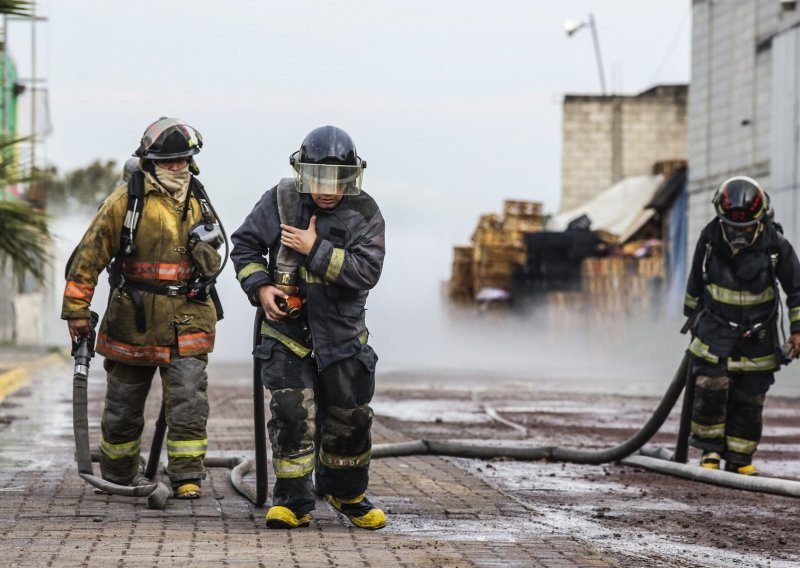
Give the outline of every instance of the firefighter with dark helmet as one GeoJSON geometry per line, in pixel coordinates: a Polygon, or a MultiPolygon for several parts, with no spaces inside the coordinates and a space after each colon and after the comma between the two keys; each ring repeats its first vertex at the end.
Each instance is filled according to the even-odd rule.
{"type": "Polygon", "coordinates": [[[688,350],[693,356],[692,372],[696,378],[690,444],[702,450],[701,467],[717,470],[725,460],[725,470],[746,475],[758,475],[752,459],[761,438],[763,404],[780,364],[800,355],[800,263],[792,246],[783,235],[779,225],[772,221],[768,195],[753,178],[738,176],[722,183],[712,200],[717,216],[702,231],[697,244],[687,285],[684,313],[691,318],[692,340],[688,350]],[[786,295],[791,336],[785,344],[779,339],[780,307],[779,283],[786,295]]]}
{"type": "Polygon", "coordinates": [[[168,465],[167,470],[176,497],[188,499],[200,497],[201,480],[205,477],[204,458],[207,445],[206,425],[209,408],[207,394],[207,355],[213,348],[218,315],[212,298],[196,293],[196,282],[213,282],[220,265],[219,244],[196,238],[194,228],[218,225],[203,188],[195,176],[199,173],[194,157],[202,147],[201,133],[178,118],[161,118],[148,126],[134,155],[138,158],[138,169],[128,163],[129,179],[104,201],[69,261],[61,318],[67,320],[71,339],[90,334],[90,307],[100,272],[109,267],[111,287],[109,302],[97,336],[97,351],[104,356],[107,379],[105,406],[101,423],[100,465],[103,478],[121,485],[134,484],[139,473],[144,406],[156,368],[160,371],[166,412],[168,465]]]}
{"type": "Polygon", "coordinates": [[[317,489],[326,495],[329,502],[358,528],[379,529],[386,525],[386,515],[366,497],[371,450],[372,399],[377,356],[368,342],[369,335],[365,321],[365,305],[369,291],[377,284],[382,270],[385,250],[383,217],[374,199],[360,189],[366,163],[359,157],[351,137],[342,129],[325,125],[308,134],[290,160],[295,179],[285,178],[263,195],[232,238],[234,246],[231,254],[241,286],[251,303],[264,309],[265,319],[254,355],[261,360],[261,381],[271,394],[269,430],[273,453],[272,464],[276,477],[272,505],[265,516],[268,528],[292,528],[308,526],[316,502],[312,474],[316,474],[317,489]]]}

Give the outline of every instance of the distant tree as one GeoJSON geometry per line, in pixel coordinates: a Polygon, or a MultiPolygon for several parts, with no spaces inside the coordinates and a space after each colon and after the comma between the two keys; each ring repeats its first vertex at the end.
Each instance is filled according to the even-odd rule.
{"type": "Polygon", "coordinates": [[[62,177],[58,176],[55,169],[51,169],[37,184],[45,188],[49,210],[72,211],[83,210],[92,211],[96,210],[99,204],[115,189],[121,178],[121,171],[114,160],[103,161],[97,160],[87,167],[70,171],[62,177]]]}

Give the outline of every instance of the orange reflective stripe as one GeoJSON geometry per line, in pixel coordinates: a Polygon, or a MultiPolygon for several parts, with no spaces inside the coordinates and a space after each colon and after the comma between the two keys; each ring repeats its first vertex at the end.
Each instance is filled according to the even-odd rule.
{"type": "Polygon", "coordinates": [[[94,291],[94,287],[74,281],[67,281],[64,293],[64,297],[72,298],[84,301],[88,303],[91,302],[94,291]]]}
{"type": "Polygon", "coordinates": [[[97,335],[97,351],[103,355],[112,359],[125,362],[137,362],[166,363],[170,363],[170,347],[166,346],[139,346],[128,344],[111,338],[102,332],[97,335]]]}
{"type": "Polygon", "coordinates": [[[142,262],[129,260],[123,260],[123,271],[125,275],[137,278],[161,280],[171,281],[188,279],[192,276],[193,270],[191,263],[176,263],[178,264],[142,262]]]}
{"type": "Polygon", "coordinates": [[[213,348],[215,339],[215,332],[210,333],[198,332],[178,336],[178,344],[180,352],[204,349],[209,349],[213,348]]]}

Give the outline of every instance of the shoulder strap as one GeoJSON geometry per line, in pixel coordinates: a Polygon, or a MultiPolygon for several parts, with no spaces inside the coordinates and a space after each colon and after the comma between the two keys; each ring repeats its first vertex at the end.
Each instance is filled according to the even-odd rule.
{"type": "Polygon", "coordinates": [[[128,181],[128,201],[126,215],[124,219],[121,233],[120,252],[121,255],[129,255],[133,253],[135,249],[134,243],[139,221],[142,213],[144,200],[144,172],[140,171],[133,172],[128,181]]]}
{"type": "MultiPolygon", "coordinates": [[[[212,215],[213,208],[210,204],[210,201],[202,183],[194,176],[192,176],[189,187],[189,191],[187,195],[187,205],[189,197],[193,194],[198,201],[200,206],[201,212],[206,223],[214,223],[216,215],[212,215]]],[[[183,214],[185,219],[188,212],[188,206],[185,206],[183,214]]],[[[217,218],[215,222],[220,222],[217,218]]]]}
{"type": "MultiPolygon", "coordinates": [[[[135,238],[144,203],[144,172],[139,170],[132,173],[128,181],[128,196],[127,207],[120,235],[120,245],[118,253],[110,262],[107,268],[109,275],[109,283],[112,290],[122,285],[122,265],[123,257],[132,254],[135,250],[135,238]]],[[[109,298],[109,304],[112,297],[110,293],[109,298]]]]}

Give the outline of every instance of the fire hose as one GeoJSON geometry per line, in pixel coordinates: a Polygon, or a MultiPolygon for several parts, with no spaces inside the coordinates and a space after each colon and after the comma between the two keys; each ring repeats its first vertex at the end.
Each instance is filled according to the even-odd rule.
{"type": "Polygon", "coordinates": [[[589,450],[551,446],[498,446],[462,443],[439,440],[420,440],[373,445],[372,458],[378,458],[417,455],[432,455],[484,459],[505,458],[519,460],[543,460],[584,464],[598,464],[614,462],[701,482],[750,491],[761,492],[800,498],[800,482],[784,479],[748,476],[726,471],[712,470],[686,464],[694,387],[694,378],[691,372],[692,356],[687,353],[683,358],[666,392],[648,421],[634,434],[621,444],[607,449],[589,450]],[[676,448],[673,453],[665,448],[645,448],[644,446],[662,426],[683,391],[686,387],[676,448]]]}
{"type": "MultiPolygon", "coordinates": [[[[95,476],[92,463],[99,461],[99,454],[90,452],[88,417],[88,378],[90,362],[94,354],[95,330],[99,316],[92,311],[91,320],[91,332],[89,336],[80,337],[73,343],[72,351],[75,361],[73,377],[73,425],[76,454],[79,476],[92,486],[106,493],[127,497],[147,497],[147,506],[151,509],[164,509],[171,492],[163,482],[157,482],[126,486],[95,476]]],[[[253,385],[256,450],[256,460],[237,458],[205,457],[204,466],[231,469],[230,476],[231,483],[237,491],[258,506],[262,506],[266,500],[267,489],[266,456],[266,442],[263,389],[260,380],[260,365],[255,363],[253,375],[253,385]],[[250,484],[243,478],[254,469],[256,473],[256,487],[250,484]]],[[[144,468],[144,476],[151,481],[156,475],[166,427],[165,407],[162,403],[155,429],[148,459],[144,468]]],[[[262,313],[256,316],[256,330],[260,329],[262,313]]]]}

